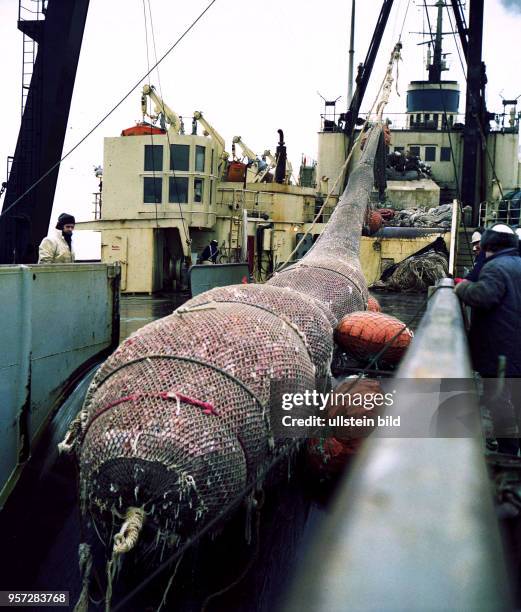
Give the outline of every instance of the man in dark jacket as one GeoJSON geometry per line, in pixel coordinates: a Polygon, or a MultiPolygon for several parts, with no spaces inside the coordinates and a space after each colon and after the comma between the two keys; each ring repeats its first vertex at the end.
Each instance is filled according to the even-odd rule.
{"type": "Polygon", "coordinates": [[[198,263],[209,263],[211,262],[215,264],[217,263],[217,258],[219,254],[218,244],[217,240],[213,239],[205,248],[199,257],[198,263]]]}
{"type": "MultiPolygon", "coordinates": [[[[463,281],[456,286],[455,291],[462,301],[472,307],[472,320],[469,338],[474,367],[484,379],[497,377],[500,355],[506,358],[506,377],[521,377],[521,258],[519,254],[518,237],[508,225],[498,224],[484,232],[481,241],[481,250],[485,253],[486,259],[476,282],[463,281]]],[[[499,451],[516,454],[519,449],[517,418],[510,397],[509,385],[505,384],[503,390],[498,395],[496,382],[484,380],[485,393],[496,433],[509,438],[498,437],[499,451]]]]}

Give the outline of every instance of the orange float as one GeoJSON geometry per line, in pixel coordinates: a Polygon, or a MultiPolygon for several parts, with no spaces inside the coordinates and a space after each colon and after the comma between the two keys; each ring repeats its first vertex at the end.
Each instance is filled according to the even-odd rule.
{"type": "Polygon", "coordinates": [[[363,439],[368,436],[374,428],[371,424],[357,426],[345,424],[345,418],[351,418],[362,419],[368,417],[374,420],[379,415],[383,413],[386,399],[385,394],[378,380],[369,378],[349,377],[335,388],[327,409],[328,421],[333,430],[334,436],[344,442],[363,439]]]}
{"type": "Polygon", "coordinates": [[[365,312],[356,312],[346,315],[339,323],[335,331],[335,339],[338,344],[354,357],[363,361],[373,358],[389,343],[386,351],[378,360],[388,364],[397,364],[403,356],[411,341],[413,334],[401,321],[394,317],[378,312],[363,311],[365,312]]]}
{"type": "Polygon", "coordinates": [[[377,211],[371,211],[368,217],[368,227],[370,235],[377,233],[381,228],[383,224],[383,219],[381,214],[377,211]]]}
{"type": "Polygon", "coordinates": [[[361,427],[351,426],[343,424],[342,417],[349,417],[360,418],[366,416],[374,418],[383,412],[383,407],[385,399],[384,392],[379,382],[373,379],[352,377],[347,379],[335,388],[327,409],[327,416],[328,422],[332,428],[334,435],[323,439],[309,439],[307,443],[307,450],[308,462],[313,470],[322,475],[333,475],[341,473],[349,461],[359,450],[364,440],[373,430],[372,426],[361,427]]]}

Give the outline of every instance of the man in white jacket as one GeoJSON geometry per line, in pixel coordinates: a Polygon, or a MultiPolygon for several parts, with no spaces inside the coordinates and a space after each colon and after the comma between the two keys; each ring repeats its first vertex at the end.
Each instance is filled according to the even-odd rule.
{"type": "Polygon", "coordinates": [[[59,215],[55,231],[49,234],[41,243],[39,247],[39,258],[38,263],[73,263],[75,259],[75,255],[72,245],[72,236],[75,224],[75,219],[71,214],[63,213],[59,215]]]}

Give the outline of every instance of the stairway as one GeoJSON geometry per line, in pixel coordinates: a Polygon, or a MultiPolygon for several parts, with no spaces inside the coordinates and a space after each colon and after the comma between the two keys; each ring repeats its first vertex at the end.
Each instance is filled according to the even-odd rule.
{"type": "Polygon", "coordinates": [[[458,232],[457,243],[456,272],[455,277],[461,277],[465,276],[465,267],[469,270],[474,266],[474,260],[472,252],[471,237],[475,229],[473,228],[465,228],[467,229],[460,228],[458,232]]]}

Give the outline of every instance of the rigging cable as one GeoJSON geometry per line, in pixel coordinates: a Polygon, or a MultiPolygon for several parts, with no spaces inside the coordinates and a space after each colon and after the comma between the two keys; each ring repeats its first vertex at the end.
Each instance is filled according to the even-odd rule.
{"type": "MultiPolygon", "coordinates": [[[[461,194],[459,174],[455,158],[451,134],[451,127],[448,121],[448,116],[446,108],[445,99],[443,95],[443,89],[440,76],[440,80],[438,84],[440,91],[440,98],[443,108],[443,117],[444,121],[442,127],[445,127],[449,142],[449,146],[451,151],[451,156],[456,184],[456,189],[458,205],[460,212],[460,222],[462,223],[464,230],[464,234],[467,248],[467,252],[472,253],[471,245],[467,227],[466,226],[463,208],[463,204],[461,200],[461,194]]],[[[427,7],[426,0],[423,0],[423,3],[431,40],[433,40],[433,35],[431,26],[430,17],[427,7]]]]}
{"type": "MultiPolygon", "coordinates": [[[[185,236],[185,241],[188,246],[192,243],[189,235],[189,231],[184,217],[179,195],[177,183],[177,179],[175,175],[175,171],[171,157],[171,146],[168,129],[166,132],[170,165],[170,169],[172,170],[174,182],[174,186],[182,224],[183,232],[185,236]]],[[[164,101],[157,59],[157,52],[151,7],[150,0],[147,0],[148,4],[150,26],[154,52],[154,56],[156,63],[156,69],[158,81],[158,85],[163,108],[163,116],[166,116],[164,105],[164,101]]]]}
{"type": "Polygon", "coordinates": [[[400,42],[402,37],[403,32],[405,25],[407,17],[411,2],[411,0],[408,0],[408,1],[401,30],[400,29],[400,33],[398,41],[400,42]]]}
{"type": "MultiPolygon", "coordinates": [[[[151,150],[151,156],[153,179],[153,193],[155,209],[156,230],[158,227],[158,200],[156,188],[156,159],[154,147],[154,141],[152,129],[150,130],[151,150]]],[[[145,27],[145,42],[146,48],[147,68],[149,72],[148,79],[150,87],[150,71],[149,48],[148,35],[147,18],[145,0],[143,0],[144,23],[145,27]]],[[[162,195],[162,182],[160,192],[162,195]]],[[[144,181],[147,179],[144,176],[144,181]]],[[[162,181],[162,176],[160,180],[162,181]]]]}
{"type": "Polygon", "coordinates": [[[84,142],[97,128],[101,126],[112,113],[129,97],[158,65],[163,62],[166,58],[195,26],[218,0],[211,0],[207,6],[170,47],[149,71],[141,77],[121,99],[61,158],[56,162],[22,194],[7,208],[0,213],[0,218],[5,215],[50,174],[84,142]]]}
{"type": "MultiPolygon", "coordinates": [[[[486,138],[481,120],[477,114],[473,112],[473,116],[476,120],[480,133],[483,148],[486,154],[496,183],[500,191],[501,199],[504,199],[504,193],[496,172],[495,163],[492,159],[487,145],[486,138]]],[[[453,27],[452,19],[447,5],[447,11],[449,15],[449,19],[453,33],[458,54],[465,82],[467,82],[467,76],[461,55],[460,50],[456,36],[456,33],[453,27]]]]}
{"type": "Polygon", "coordinates": [[[346,159],[332,187],[329,191],[326,198],[318,212],[315,216],[309,228],[305,231],[300,240],[292,251],[276,271],[279,272],[287,266],[291,258],[297,251],[311,232],[319,219],[326,205],[336,188],[338,183],[343,176],[347,169],[358,144],[361,140],[362,136],[369,126],[371,116],[376,107],[379,114],[378,121],[381,121],[381,116],[390,96],[390,89],[392,85],[392,66],[395,61],[398,62],[401,57],[397,49],[399,42],[394,47],[382,81],[370,111],[368,112],[364,123],[348,154],[347,151],[350,146],[346,142],[346,159]],[[391,72],[388,71],[391,66],[391,72]],[[382,99],[379,98],[382,93],[382,99]]]}

